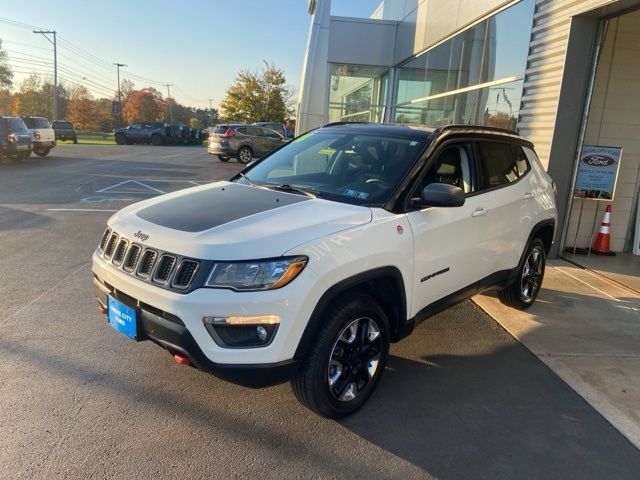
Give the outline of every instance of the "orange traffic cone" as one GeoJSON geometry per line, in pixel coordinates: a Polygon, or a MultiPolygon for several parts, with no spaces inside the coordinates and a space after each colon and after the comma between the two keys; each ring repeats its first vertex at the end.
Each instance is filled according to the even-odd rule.
{"type": "Polygon", "coordinates": [[[614,255],[616,254],[610,251],[610,231],[611,205],[607,205],[602,222],[597,235],[591,249],[592,253],[600,255],[614,255]]]}

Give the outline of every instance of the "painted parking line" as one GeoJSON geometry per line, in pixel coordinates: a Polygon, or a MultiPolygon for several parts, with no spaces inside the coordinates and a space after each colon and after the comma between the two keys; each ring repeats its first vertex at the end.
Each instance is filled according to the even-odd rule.
{"type": "Polygon", "coordinates": [[[118,183],[114,185],[109,186],[96,191],[95,193],[116,193],[129,194],[133,193],[150,194],[154,193],[157,194],[164,194],[167,192],[148,185],[147,184],[137,180],[130,179],[118,183]],[[121,191],[116,191],[120,187],[125,187],[132,184],[139,186],[144,190],[139,190],[133,191],[129,190],[121,191]]]}

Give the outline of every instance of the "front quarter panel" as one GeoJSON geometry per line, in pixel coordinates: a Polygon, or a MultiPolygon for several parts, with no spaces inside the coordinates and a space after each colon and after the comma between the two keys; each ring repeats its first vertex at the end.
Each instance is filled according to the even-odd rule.
{"type": "Polygon", "coordinates": [[[413,240],[409,224],[404,214],[394,214],[381,209],[374,208],[372,222],[368,224],[314,240],[289,250],[285,255],[305,255],[309,257],[308,269],[313,271],[314,284],[310,289],[309,297],[306,302],[306,312],[304,320],[298,323],[296,335],[300,339],[313,310],[324,293],[336,284],[355,276],[371,270],[387,267],[395,267],[400,271],[404,284],[406,306],[406,312],[410,311],[412,291],[411,280],[413,273],[413,240]]]}

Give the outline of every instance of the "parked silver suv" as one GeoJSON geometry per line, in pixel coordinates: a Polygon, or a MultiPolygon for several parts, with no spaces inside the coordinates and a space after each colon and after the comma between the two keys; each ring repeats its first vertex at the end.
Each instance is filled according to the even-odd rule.
{"type": "Polygon", "coordinates": [[[208,154],[217,155],[221,161],[226,162],[233,157],[237,158],[240,163],[247,164],[255,157],[261,157],[273,151],[289,141],[286,137],[273,130],[257,126],[241,124],[221,124],[212,128],[209,135],[208,154]]]}

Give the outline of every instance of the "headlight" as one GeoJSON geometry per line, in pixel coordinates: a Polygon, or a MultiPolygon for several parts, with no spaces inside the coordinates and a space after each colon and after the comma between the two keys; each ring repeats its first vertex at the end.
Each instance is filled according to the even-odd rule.
{"type": "Polygon", "coordinates": [[[279,259],[241,262],[215,263],[204,286],[216,288],[229,288],[241,291],[264,290],[281,288],[297,277],[307,264],[308,258],[303,256],[285,257],[279,259]]]}

